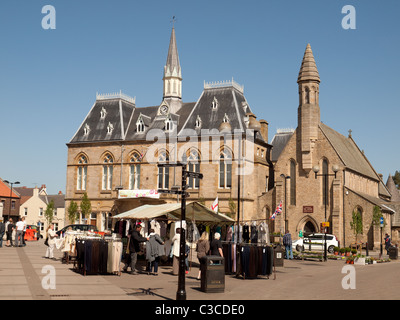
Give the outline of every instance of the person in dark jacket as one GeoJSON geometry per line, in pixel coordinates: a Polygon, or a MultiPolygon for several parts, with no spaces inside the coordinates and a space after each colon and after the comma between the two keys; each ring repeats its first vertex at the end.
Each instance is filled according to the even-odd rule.
{"type": "Polygon", "coordinates": [[[3,243],[3,239],[5,232],[5,224],[3,222],[2,218],[0,218],[0,248],[2,248],[3,243]]]}
{"type": "Polygon", "coordinates": [[[286,231],[286,233],[283,238],[283,243],[285,247],[286,255],[286,259],[293,259],[293,255],[292,242],[291,233],[290,235],[289,231],[286,231]]]}
{"type": "MultiPolygon", "coordinates": [[[[129,240],[129,250],[131,258],[131,260],[130,264],[131,270],[130,274],[134,275],[138,273],[135,271],[137,260],[137,254],[140,250],[140,244],[141,242],[145,242],[149,240],[149,238],[142,237],[140,234],[141,229],[141,225],[136,225],[133,231],[131,232],[129,240]]],[[[125,265],[124,270],[126,273],[128,266],[129,265],[125,265]]]]}

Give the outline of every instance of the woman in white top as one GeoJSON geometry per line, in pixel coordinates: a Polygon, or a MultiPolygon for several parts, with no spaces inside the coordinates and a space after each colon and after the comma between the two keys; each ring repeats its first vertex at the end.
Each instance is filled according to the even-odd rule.
{"type": "Polygon", "coordinates": [[[173,249],[172,247],[173,261],[173,272],[172,270],[173,275],[178,275],[179,271],[179,264],[180,244],[180,237],[181,229],[177,227],[175,236],[172,239],[172,243],[173,249]]]}
{"type": "Polygon", "coordinates": [[[54,230],[54,226],[55,225],[51,224],[48,229],[47,231],[48,245],[45,257],[46,258],[54,259],[54,253],[55,239],[57,236],[56,232],[54,230]]]}

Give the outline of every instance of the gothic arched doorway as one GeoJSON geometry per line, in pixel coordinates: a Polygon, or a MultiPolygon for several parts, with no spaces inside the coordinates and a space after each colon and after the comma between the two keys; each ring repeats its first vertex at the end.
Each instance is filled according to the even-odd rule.
{"type": "Polygon", "coordinates": [[[310,234],[316,232],[314,224],[310,221],[309,221],[304,225],[303,232],[306,234],[310,234]]]}

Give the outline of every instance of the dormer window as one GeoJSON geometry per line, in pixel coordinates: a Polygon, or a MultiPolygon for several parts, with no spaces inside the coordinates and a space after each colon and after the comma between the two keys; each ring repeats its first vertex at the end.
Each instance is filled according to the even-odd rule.
{"type": "Polygon", "coordinates": [[[217,109],[219,104],[217,99],[216,98],[215,96],[212,103],[212,109],[215,110],[217,109]]]}
{"type": "Polygon", "coordinates": [[[89,134],[90,130],[90,128],[88,124],[85,124],[84,129],[84,135],[87,136],[89,134]]]}
{"type": "Polygon", "coordinates": [[[248,106],[246,102],[244,100],[242,103],[242,107],[245,114],[247,113],[248,106]]]}
{"type": "Polygon", "coordinates": [[[230,121],[228,115],[225,113],[223,120],[224,123],[229,123],[230,121]]]}
{"type": "Polygon", "coordinates": [[[202,121],[199,115],[198,115],[195,123],[195,127],[196,129],[200,129],[202,124],[202,121]]]}
{"type": "Polygon", "coordinates": [[[107,127],[107,133],[110,134],[112,133],[114,129],[114,125],[111,123],[109,123],[107,127]]]}
{"type": "Polygon", "coordinates": [[[171,118],[169,116],[165,121],[165,131],[169,132],[173,131],[173,122],[171,118]]]}
{"type": "Polygon", "coordinates": [[[100,113],[101,117],[101,119],[105,119],[105,118],[107,114],[107,112],[105,108],[103,107],[100,113]]]}
{"type": "Polygon", "coordinates": [[[137,132],[139,133],[143,133],[145,130],[145,126],[144,122],[142,118],[139,118],[139,119],[136,124],[137,128],[137,132]]]}

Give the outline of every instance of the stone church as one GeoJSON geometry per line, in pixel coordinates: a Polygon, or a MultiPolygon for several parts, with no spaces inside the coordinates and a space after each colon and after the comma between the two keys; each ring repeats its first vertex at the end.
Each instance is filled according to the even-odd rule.
{"type": "Polygon", "coordinates": [[[353,212],[359,212],[362,218],[363,226],[363,234],[358,236],[358,240],[368,244],[370,248],[379,247],[380,241],[380,227],[373,223],[373,216],[374,208],[378,207],[382,213],[386,224],[382,234],[389,233],[393,215],[395,211],[390,206],[391,194],[376,171],[353,139],[350,130],[348,136],[342,135],[321,121],[320,116],[319,94],[320,78],[311,47],[307,45],[297,80],[299,97],[298,116],[298,127],[294,130],[281,130],[272,139],[273,148],[271,158],[274,166],[276,186],[263,197],[267,205],[267,210],[275,210],[275,206],[281,201],[283,202],[283,211],[281,216],[276,219],[275,231],[289,230],[296,240],[300,231],[307,232],[322,232],[321,223],[328,222],[327,232],[335,235],[340,242],[340,246],[348,246],[356,240],[350,224],[353,212]]]}
{"type": "Polygon", "coordinates": [[[273,188],[274,180],[270,156],[272,147],[268,142],[268,123],[264,120],[258,121],[244,95],[244,88],[233,80],[227,81],[206,83],[198,100],[193,102],[183,102],[182,97],[183,74],[179,59],[175,29],[172,30],[163,79],[163,91],[161,103],[153,106],[137,107],[135,98],[129,97],[121,92],[113,94],[97,94],[96,101],[68,144],[66,209],[72,200],[79,204],[83,195],[87,193],[93,212],[86,222],[95,225],[101,230],[109,229],[112,225],[112,216],[147,204],[160,204],[177,202],[177,195],[157,194],[157,190],[181,187],[181,171],[177,168],[159,168],[157,164],[186,162],[189,171],[204,173],[204,179],[188,179],[190,197],[189,201],[198,201],[209,208],[218,197],[220,212],[235,217],[240,210],[241,220],[257,219],[264,206],[260,200],[262,195],[273,188]]]}

